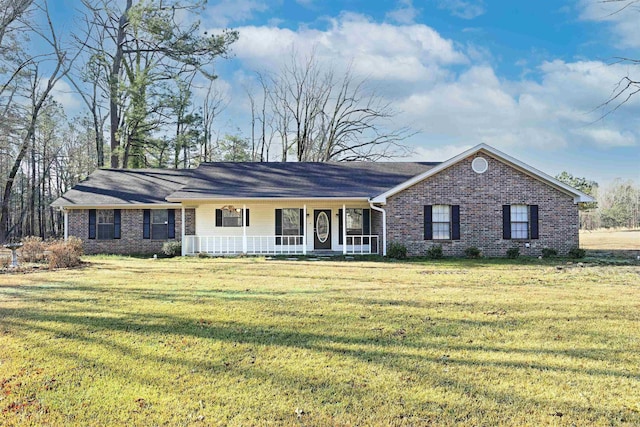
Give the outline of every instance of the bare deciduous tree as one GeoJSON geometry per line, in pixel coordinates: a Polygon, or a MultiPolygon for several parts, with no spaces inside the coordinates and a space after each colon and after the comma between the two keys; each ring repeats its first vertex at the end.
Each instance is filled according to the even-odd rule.
{"type": "MultiPolygon", "coordinates": [[[[266,79],[261,76],[265,99],[268,103],[275,127],[275,133],[280,136],[283,162],[294,148],[297,161],[336,161],[377,160],[407,153],[407,148],[401,143],[414,133],[407,127],[394,127],[393,120],[397,114],[390,104],[370,88],[367,78],[357,78],[349,68],[340,77],[334,69],[321,65],[313,53],[302,61],[297,60],[297,55],[293,51],[289,63],[284,66],[279,74],[266,79]]],[[[267,128],[263,126],[261,140],[266,141],[267,128]]]]}
{"type": "MultiPolygon", "coordinates": [[[[640,92],[640,80],[628,74],[619,80],[613,89],[610,96],[600,107],[605,110],[603,117],[608,115],[614,112],[627,102],[634,96],[640,92]]],[[[608,15],[611,16],[622,13],[636,13],[640,12],[640,0],[602,0],[601,3],[615,7],[608,15]]],[[[640,65],[640,59],[622,56],[614,57],[613,64],[629,64],[635,66],[640,65]]]]}
{"type": "MultiPolygon", "coordinates": [[[[5,241],[10,233],[9,216],[9,203],[15,179],[21,166],[23,160],[33,140],[39,115],[55,85],[68,73],[79,52],[69,58],[68,52],[63,49],[50,17],[47,2],[43,2],[36,5],[37,12],[42,14],[46,21],[46,28],[42,29],[26,20],[21,24],[30,29],[30,33],[42,39],[50,48],[52,53],[48,55],[42,55],[35,57],[28,57],[20,62],[26,81],[30,82],[30,88],[26,98],[30,100],[30,108],[23,119],[26,125],[20,133],[20,144],[7,176],[4,186],[2,202],[0,206],[0,241],[5,241]],[[45,62],[52,63],[52,68],[47,79],[43,79],[41,68],[45,62]]],[[[7,102],[13,102],[12,98],[7,102]]]]}

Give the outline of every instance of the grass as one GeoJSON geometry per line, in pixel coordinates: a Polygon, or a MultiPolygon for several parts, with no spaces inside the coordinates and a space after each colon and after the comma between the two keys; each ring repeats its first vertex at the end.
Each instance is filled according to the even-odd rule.
{"type": "Polygon", "coordinates": [[[640,425],[640,266],[557,265],[539,260],[453,260],[410,262],[268,261],[258,258],[236,259],[175,259],[151,260],[114,257],[87,257],[89,264],[82,269],[0,275],[0,425],[392,425],[640,425]]]}
{"type": "Polygon", "coordinates": [[[580,231],[580,247],[585,249],[606,250],[640,250],[640,230],[613,230],[601,229],[603,230],[585,231],[580,231]]]}

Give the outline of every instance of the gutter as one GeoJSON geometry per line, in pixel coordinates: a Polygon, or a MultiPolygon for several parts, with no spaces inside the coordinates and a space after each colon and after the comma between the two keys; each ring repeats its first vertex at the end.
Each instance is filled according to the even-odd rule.
{"type": "Polygon", "coordinates": [[[387,257],[387,247],[386,240],[387,236],[386,227],[386,212],[383,208],[375,206],[374,205],[372,201],[369,201],[370,208],[376,211],[381,212],[383,217],[383,234],[382,238],[383,250],[383,256],[387,257]]]}

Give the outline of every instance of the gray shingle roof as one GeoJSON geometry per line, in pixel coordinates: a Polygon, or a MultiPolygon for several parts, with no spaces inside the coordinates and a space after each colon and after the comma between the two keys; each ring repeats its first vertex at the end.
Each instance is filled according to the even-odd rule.
{"type": "Polygon", "coordinates": [[[99,169],[90,174],[88,178],[78,184],[51,204],[55,207],[78,206],[124,205],[147,204],[167,204],[166,197],[186,184],[194,170],[156,169],[138,169],[134,170],[112,169],[99,169]]]}
{"type": "Polygon", "coordinates": [[[202,199],[257,198],[368,198],[378,195],[411,178],[432,168],[439,163],[423,162],[357,162],[323,163],[302,162],[236,163],[219,162],[202,164],[193,172],[193,176],[184,187],[169,195],[168,199],[172,201],[202,199]]]}
{"type": "Polygon", "coordinates": [[[370,198],[382,193],[433,167],[439,163],[419,162],[360,162],[326,163],[295,162],[242,163],[221,162],[201,164],[197,169],[188,170],[160,169],[105,169],[97,170],[51,204],[55,207],[89,207],[118,205],[159,204],[184,200],[208,199],[261,198],[370,198]]]}

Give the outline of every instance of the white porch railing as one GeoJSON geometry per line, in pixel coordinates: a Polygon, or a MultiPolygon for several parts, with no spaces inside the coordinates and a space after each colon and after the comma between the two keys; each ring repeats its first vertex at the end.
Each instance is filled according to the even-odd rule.
{"type": "Polygon", "coordinates": [[[183,242],[185,249],[185,254],[190,255],[201,253],[206,253],[214,255],[241,254],[302,254],[305,252],[303,246],[303,236],[277,236],[185,236],[183,242]],[[246,247],[244,242],[246,239],[246,247]]]}
{"type": "Polygon", "coordinates": [[[367,254],[379,254],[379,240],[378,235],[346,235],[347,251],[348,254],[358,254],[362,255],[367,254]]]}
{"type": "MultiPolygon", "coordinates": [[[[239,254],[260,255],[281,255],[298,255],[306,253],[303,243],[305,239],[303,235],[291,236],[200,236],[188,235],[183,238],[184,254],[193,255],[200,253],[205,253],[213,255],[232,255],[239,254]]],[[[348,235],[346,238],[348,254],[377,254],[379,250],[379,240],[378,235],[348,235]]]]}

